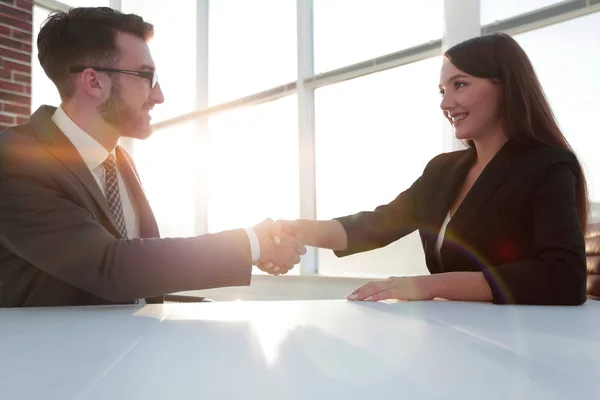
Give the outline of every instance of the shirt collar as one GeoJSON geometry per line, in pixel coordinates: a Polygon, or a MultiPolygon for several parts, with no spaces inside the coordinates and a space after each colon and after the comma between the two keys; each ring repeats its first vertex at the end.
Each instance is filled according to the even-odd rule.
{"type": "Polygon", "coordinates": [[[83,130],[68,116],[60,105],[53,115],[52,120],[71,142],[79,153],[84,162],[90,171],[94,170],[101,165],[107,158],[109,153],[102,145],[83,130]]]}

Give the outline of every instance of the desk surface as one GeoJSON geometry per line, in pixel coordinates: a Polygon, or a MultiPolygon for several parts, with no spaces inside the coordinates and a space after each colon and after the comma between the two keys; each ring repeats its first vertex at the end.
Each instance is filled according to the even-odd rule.
{"type": "Polygon", "coordinates": [[[595,398],[600,392],[600,302],[589,301],[582,307],[527,307],[440,301],[401,303],[370,303],[339,301],[247,302],[176,304],[137,306],[13,309],[0,309],[0,377],[2,398],[13,399],[278,399],[386,399],[391,398],[422,399],[544,399],[595,398]]]}

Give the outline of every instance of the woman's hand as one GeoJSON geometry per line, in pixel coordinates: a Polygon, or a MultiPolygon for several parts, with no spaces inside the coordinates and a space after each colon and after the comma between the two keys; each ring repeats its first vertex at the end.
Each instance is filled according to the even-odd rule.
{"type": "Polygon", "coordinates": [[[303,241],[303,236],[301,230],[299,226],[298,221],[294,220],[278,220],[271,226],[270,233],[272,237],[276,243],[280,240],[280,236],[284,233],[294,238],[299,241],[303,241]]]}
{"type": "Polygon", "coordinates": [[[432,300],[434,297],[430,282],[431,276],[398,277],[391,277],[384,280],[372,281],[358,288],[351,293],[346,298],[350,300],[365,301],[376,301],[389,299],[410,300],[432,300]]]}

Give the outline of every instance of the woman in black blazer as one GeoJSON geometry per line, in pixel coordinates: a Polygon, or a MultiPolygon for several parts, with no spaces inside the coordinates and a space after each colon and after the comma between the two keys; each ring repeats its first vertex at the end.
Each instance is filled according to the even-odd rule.
{"type": "MultiPolygon", "coordinates": [[[[556,123],[528,57],[516,42],[507,34],[492,34],[471,39],[454,46],[446,52],[440,75],[441,109],[454,128],[456,138],[469,143],[469,149],[439,155],[429,162],[419,179],[390,203],[367,211],[326,221],[299,220],[295,221],[278,221],[271,232],[275,237],[282,231],[295,235],[307,245],[332,249],[339,257],[382,247],[419,229],[430,276],[396,277],[367,283],[349,295],[347,299],[374,301],[386,299],[421,300],[443,298],[451,300],[490,301],[503,304],[534,304],[579,305],[586,301],[586,274],[584,237],[587,219],[587,198],[585,178],[581,167],[556,123]]],[[[272,272],[278,266],[266,265],[272,272]]]]}

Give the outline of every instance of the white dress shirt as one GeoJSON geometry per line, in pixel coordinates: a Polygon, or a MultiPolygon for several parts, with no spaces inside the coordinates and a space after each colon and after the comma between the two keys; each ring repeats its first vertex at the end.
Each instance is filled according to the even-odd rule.
{"type": "MultiPolygon", "coordinates": [[[[53,115],[52,120],[71,142],[79,153],[84,162],[91,172],[99,186],[104,195],[105,172],[102,163],[108,158],[109,152],[98,142],[73,122],[60,106],[53,115]]],[[[120,196],[127,230],[127,235],[129,239],[139,237],[139,216],[131,200],[133,196],[129,191],[124,182],[119,171],[117,171],[120,196]]],[[[255,232],[252,228],[245,229],[248,236],[251,254],[252,262],[256,262],[260,257],[260,247],[258,239],[255,232]]]]}
{"type": "MultiPolygon", "coordinates": [[[[52,120],[71,142],[78,152],[86,165],[91,172],[99,186],[100,189],[104,195],[105,172],[102,163],[109,157],[109,152],[98,142],[74,123],[61,107],[58,107],[56,111],[52,116],[52,120]]],[[[129,239],[139,237],[139,216],[131,199],[133,197],[126,186],[119,171],[117,171],[119,189],[125,222],[127,230],[127,235],[129,239]]],[[[114,150],[111,154],[115,155],[114,150]]]]}

